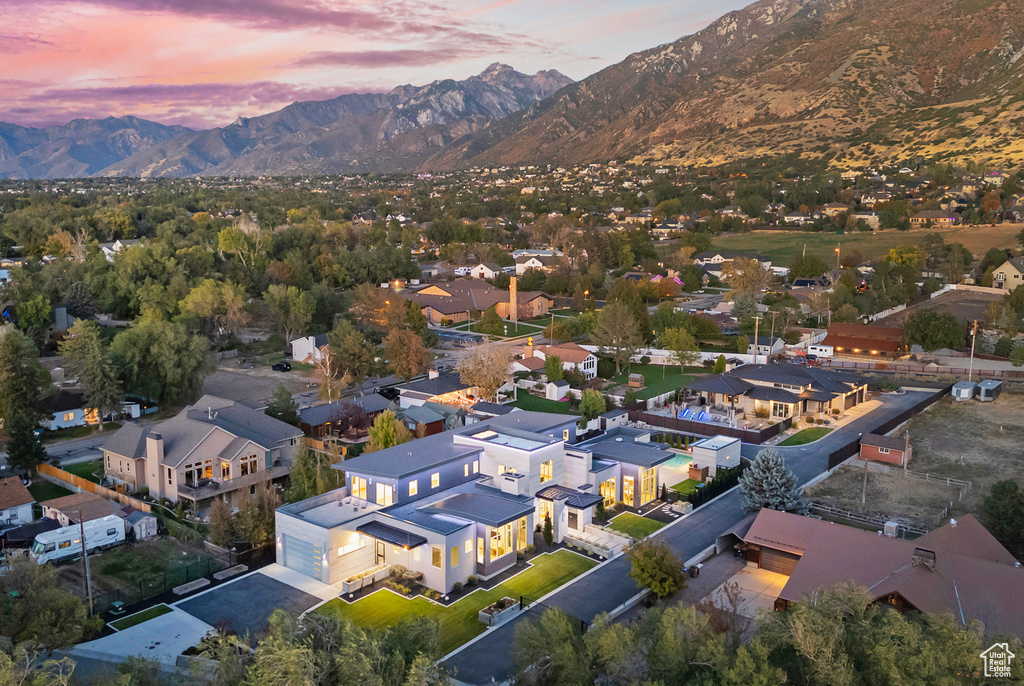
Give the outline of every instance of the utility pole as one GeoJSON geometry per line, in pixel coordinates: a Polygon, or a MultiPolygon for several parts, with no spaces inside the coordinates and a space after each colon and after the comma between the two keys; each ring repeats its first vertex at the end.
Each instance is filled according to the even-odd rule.
{"type": "Polygon", "coordinates": [[[80,523],[80,532],[82,548],[82,555],[84,571],[85,587],[90,617],[93,613],[93,599],[91,591],[91,579],[86,538],[85,539],[84,520],[81,508],[78,512],[80,523]]]}
{"type": "Polygon", "coordinates": [[[977,332],[978,321],[974,320],[971,331],[972,343],[970,356],[969,371],[969,376],[968,381],[971,382],[973,374],[973,357],[975,348],[975,344],[977,332]]]}
{"type": "Polygon", "coordinates": [[[755,323],[755,334],[753,344],[754,353],[753,364],[757,364],[757,354],[758,338],[759,322],[762,316],[758,315],[754,317],[755,323]]]}

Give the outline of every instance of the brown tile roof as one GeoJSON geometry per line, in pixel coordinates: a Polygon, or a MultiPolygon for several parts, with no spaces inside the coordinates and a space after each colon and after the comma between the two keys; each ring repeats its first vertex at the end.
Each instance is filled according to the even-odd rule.
{"type": "Polygon", "coordinates": [[[861,445],[866,445],[876,447],[886,448],[892,450],[904,451],[906,448],[906,443],[905,438],[896,436],[889,436],[867,433],[862,436],[861,441],[861,445]]]}
{"type": "Polygon", "coordinates": [[[575,343],[570,342],[558,345],[546,346],[537,349],[547,355],[553,355],[557,356],[564,362],[568,362],[574,364],[580,364],[592,353],[579,345],[575,343]]]}
{"type": "Polygon", "coordinates": [[[19,477],[9,477],[0,480],[0,509],[4,509],[13,508],[22,505],[35,502],[35,500],[24,485],[19,477]]]}
{"type": "Polygon", "coordinates": [[[538,371],[544,369],[545,363],[543,359],[536,357],[529,357],[521,360],[517,360],[516,362],[531,371],[538,371]]]}
{"type": "Polygon", "coordinates": [[[124,516],[124,510],[118,505],[92,493],[82,492],[46,501],[40,504],[45,508],[49,508],[60,511],[73,522],[79,522],[79,512],[84,521],[89,521],[113,514],[124,516]]]}

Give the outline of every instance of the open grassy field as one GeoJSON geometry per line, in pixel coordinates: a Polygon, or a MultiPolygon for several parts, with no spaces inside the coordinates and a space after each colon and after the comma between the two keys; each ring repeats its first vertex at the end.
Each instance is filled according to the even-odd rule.
{"type": "Polygon", "coordinates": [[[832,429],[825,427],[814,427],[802,430],[795,434],[787,438],[778,444],[780,446],[792,446],[803,445],[818,440],[832,431],[832,429]]]}
{"type": "Polygon", "coordinates": [[[409,599],[387,590],[381,590],[350,604],[336,598],[315,610],[321,614],[344,617],[363,627],[383,629],[415,617],[436,618],[440,623],[442,652],[447,653],[484,631],[486,627],[477,617],[479,611],[504,596],[517,599],[521,596],[536,600],[595,566],[597,562],[566,550],[561,550],[552,554],[535,557],[530,568],[489,590],[479,589],[446,608],[419,596],[409,599]]]}
{"type": "Polygon", "coordinates": [[[643,517],[627,512],[625,512],[615,517],[608,525],[611,528],[637,539],[645,538],[656,531],[665,526],[665,524],[652,519],[643,517]]]}
{"type": "Polygon", "coordinates": [[[170,607],[164,604],[160,604],[134,614],[125,617],[110,623],[110,626],[120,631],[132,627],[159,616],[169,613],[173,611],[170,607]]]}
{"type": "Polygon", "coordinates": [[[905,231],[889,230],[874,232],[855,232],[842,235],[796,231],[765,231],[721,236],[713,240],[714,247],[744,253],[762,255],[778,265],[788,265],[803,251],[805,243],[807,255],[817,255],[832,265],[835,261],[835,249],[839,243],[843,252],[855,249],[861,252],[866,260],[875,260],[887,254],[890,249],[899,245],[918,245],[927,233],[940,233],[947,243],[960,242],[977,257],[982,256],[990,247],[1008,247],[1016,243],[1016,238],[1024,225],[1006,223],[995,226],[963,226],[946,229],[917,229],[905,231]]]}
{"type": "MultiPolygon", "coordinates": [[[[978,514],[982,500],[996,481],[1009,478],[1024,483],[1024,464],[1020,459],[1020,446],[1024,440],[1024,411],[1020,398],[1004,394],[993,403],[968,402],[954,403],[947,397],[909,422],[907,427],[914,453],[908,468],[913,472],[970,481],[972,487],[965,491],[961,501],[959,488],[939,483],[904,478],[896,468],[887,474],[871,472],[868,476],[866,511],[885,517],[895,515],[934,527],[937,515],[951,500],[954,504],[951,516],[968,513],[978,514]]],[[[862,469],[844,469],[809,490],[808,494],[814,501],[830,503],[847,510],[859,510],[864,476],[862,469]]]]}
{"type": "MultiPolygon", "coordinates": [[[[506,322],[508,338],[529,335],[539,335],[543,330],[543,326],[524,323],[515,324],[511,322],[506,322]]],[[[471,328],[472,332],[481,333],[478,321],[471,324],[462,324],[451,328],[455,330],[465,331],[471,328]]],[[[499,339],[507,338],[504,335],[495,335],[491,334],[494,338],[499,339]]]]}

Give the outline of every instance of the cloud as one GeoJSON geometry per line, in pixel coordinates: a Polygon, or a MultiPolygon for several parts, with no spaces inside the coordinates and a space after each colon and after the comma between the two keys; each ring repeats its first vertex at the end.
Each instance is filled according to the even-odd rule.
{"type": "Polygon", "coordinates": [[[318,51],[301,56],[290,63],[289,67],[340,66],[375,69],[380,68],[429,65],[443,63],[491,54],[492,49],[480,47],[446,45],[448,46],[431,46],[412,49],[345,51],[318,51]]]}
{"type": "Polygon", "coordinates": [[[7,53],[21,52],[30,50],[53,47],[53,43],[38,36],[24,35],[0,34],[0,52],[7,53]]]}

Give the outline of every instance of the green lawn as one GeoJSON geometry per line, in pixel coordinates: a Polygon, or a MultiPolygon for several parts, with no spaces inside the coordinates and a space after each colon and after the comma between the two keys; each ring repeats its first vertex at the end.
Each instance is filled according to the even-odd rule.
{"type": "Polygon", "coordinates": [[[671,487],[673,491],[677,492],[683,495],[689,495],[695,492],[700,482],[692,479],[687,479],[680,482],[671,487]]]}
{"type": "Polygon", "coordinates": [[[644,538],[655,532],[666,525],[665,524],[654,520],[626,512],[619,515],[610,522],[608,526],[613,529],[630,536],[635,539],[639,539],[644,538]]]}
{"type": "Polygon", "coordinates": [[[68,465],[64,466],[63,469],[70,473],[81,477],[94,483],[100,483],[104,473],[103,460],[101,458],[96,460],[68,465]]]}
{"type": "Polygon", "coordinates": [[[148,609],[112,622],[110,622],[110,626],[120,631],[142,623],[159,616],[172,612],[171,608],[164,604],[159,604],[148,609]]]}
{"type": "Polygon", "coordinates": [[[50,482],[37,475],[32,484],[28,489],[30,493],[36,501],[38,503],[72,494],[73,492],[63,487],[50,482]]]}
{"type": "Polygon", "coordinates": [[[432,602],[421,596],[412,599],[404,598],[387,590],[379,591],[350,604],[335,598],[319,608],[315,612],[346,618],[361,626],[376,629],[383,629],[410,618],[421,616],[440,619],[442,652],[446,654],[485,630],[485,625],[476,617],[479,610],[505,596],[517,599],[521,596],[536,600],[595,566],[597,562],[566,550],[562,550],[552,554],[538,556],[532,560],[531,568],[489,590],[478,590],[446,608],[432,602]]]}
{"type": "Polygon", "coordinates": [[[803,445],[818,440],[832,431],[832,428],[822,427],[813,427],[802,430],[795,434],[787,438],[778,444],[780,446],[792,446],[803,445]]]}
{"type": "MultiPolygon", "coordinates": [[[[50,431],[45,431],[42,436],[42,442],[45,444],[71,439],[87,437],[92,435],[98,432],[98,425],[87,425],[85,426],[71,427],[50,431]]],[[[121,422],[106,422],[104,425],[104,432],[112,432],[121,426],[121,422]]]]}
{"type": "Polygon", "coordinates": [[[535,411],[562,414],[573,414],[570,409],[570,403],[567,401],[554,401],[527,393],[524,389],[520,389],[518,399],[509,405],[528,411],[535,411]]]}
{"type": "MultiPolygon", "coordinates": [[[[503,322],[507,326],[508,338],[529,335],[536,335],[543,331],[543,327],[524,323],[513,324],[512,322],[503,322]]],[[[479,322],[474,322],[471,326],[467,324],[463,324],[452,328],[464,331],[471,328],[473,332],[482,333],[479,329],[479,322]]],[[[496,335],[490,334],[495,338],[506,338],[503,334],[496,335]]]]}
{"type": "MultiPolygon", "coordinates": [[[[665,365],[664,369],[661,365],[647,365],[633,364],[630,368],[609,380],[613,383],[623,385],[628,384],[629,373],[639,373],[645,375],[645,387],[636,391],[638,400],[645,400],[678,389],[684,384],[692,380],[691,375],[681,373],[680,367],[675,365],[665,365]]],[[[625,393],[625,387],[621,390],[625,393]]]]}

